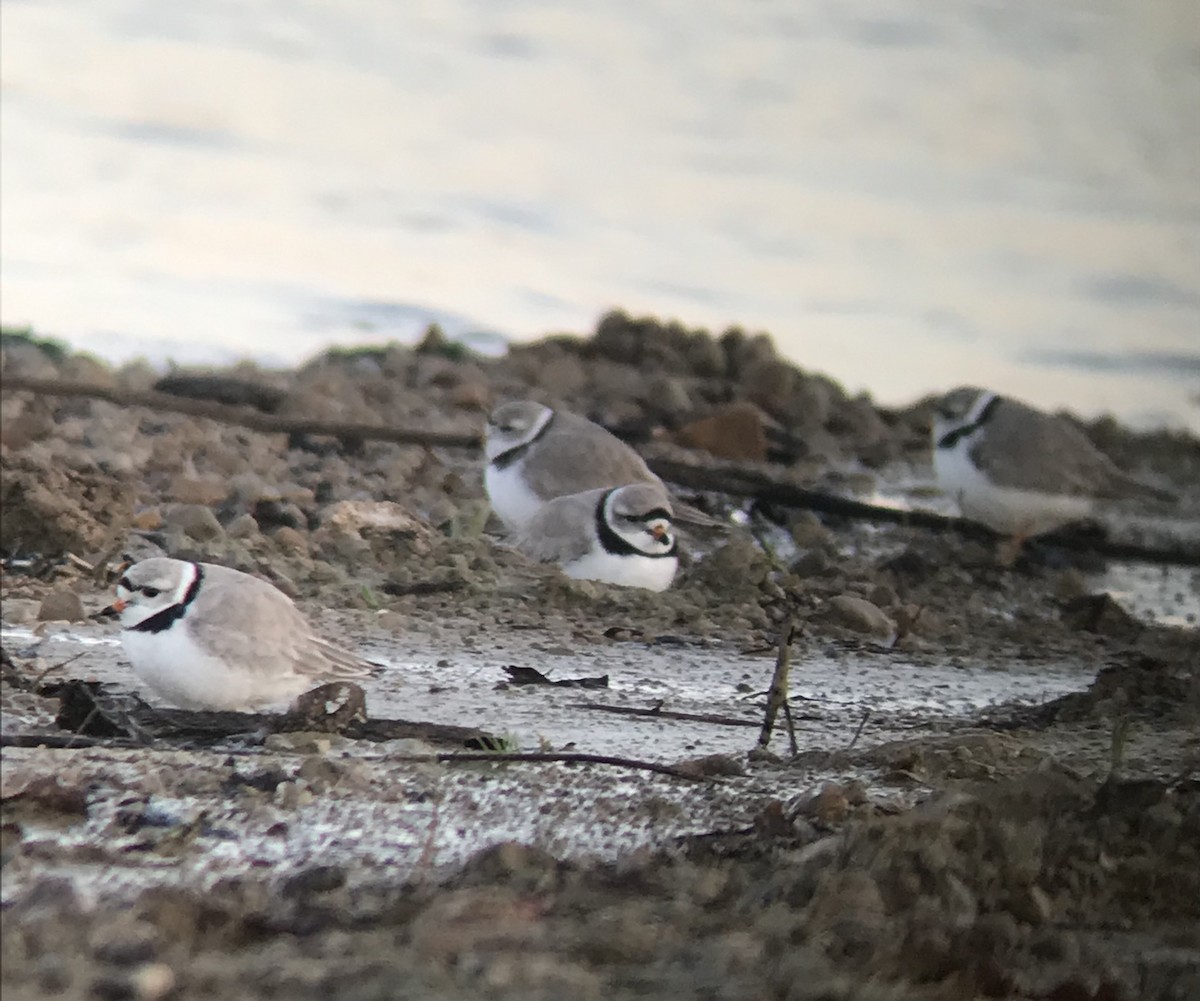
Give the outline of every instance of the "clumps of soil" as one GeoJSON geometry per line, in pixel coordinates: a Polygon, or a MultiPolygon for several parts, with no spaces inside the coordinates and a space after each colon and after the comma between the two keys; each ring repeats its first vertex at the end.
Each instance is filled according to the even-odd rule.
{"type": "Polygon", "coordinates": [[[65,882],[50,876],[6,909],[2,975],[9,990],[96,991],[98,982],[134,984],[152,965],[180,971],[177,996],[340,998],[485,996],[499,999],[774,998],[804,1000],[861,998],[918,999],[996,997],[1113,999],[1192,996],[1200,982],[1186,950],[1196,949],[1195,902],[1200,896],[1200,785],[1091,782],[1049,766],[1003,782],[951,791],[897,817],[860,807],[837,821],[826,836],[807,823],[789,830],[766,824],[722,839],[686,839],[675,852],[633,857],[611,865],[563,862],[539,849],[504,842],[482,851],[451,875],[410,885],[355,880],[339,865],[320,865],[282,879],[228,878],[206,891],[148,890],[127,906],[85,909],[65,882]],[[1140,950],[1133,928],[1176,927],[1178,949],[1140,950]]]}
{"type": "Polygon", "coordinates": [[[131,524],[136,493],[132,486],[102,472],[70,469],[53,462],[42,462],[37,455],[9,455],[6,450],[0,453],[0,552],[54,554],[105,550],[122,538],[131,524]]]}

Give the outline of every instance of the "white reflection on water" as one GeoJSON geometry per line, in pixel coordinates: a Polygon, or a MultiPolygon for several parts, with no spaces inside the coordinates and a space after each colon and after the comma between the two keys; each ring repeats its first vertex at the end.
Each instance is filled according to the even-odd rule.
{"type": "Polygon", "coordinates": [[[698,8],[665,0],[614,0],[585,8],[552,0],[520,2],[162,4],[138,0],[7,0],[1,38],[3,195],[0,309],[5,323],[30,323],[107,355],[215,359],[245,353],[292,362],[330,344],[408,335],[443,314],[451,332],[483,330],[523,339],[554,329],[587,330],[612,305],[718,328],[731,323],[770,330],[790,357],[894,404],[959,381],[983,382],[1038,403],[1200,427],[1200,255],[1200,27],[1193,0],[1020,2],[713,2],[698,8]]]}

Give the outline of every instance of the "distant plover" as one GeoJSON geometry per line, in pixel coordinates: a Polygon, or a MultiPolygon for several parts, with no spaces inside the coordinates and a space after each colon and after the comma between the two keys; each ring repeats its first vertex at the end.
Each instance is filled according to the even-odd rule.
{"type": "Polygon", "coordinates": [[[937,404],[932,431],[934,469],[941,489],[956,500],[963,515],[1019,542],[1093,514],[1098,501],[1140,497],[1171,501],[1171,494],[1135,480],[1115,466],[1078,427],[1061,417],[1050,415],[1014,400],[977,388],[964,386],[945,395],[937,404]]]}

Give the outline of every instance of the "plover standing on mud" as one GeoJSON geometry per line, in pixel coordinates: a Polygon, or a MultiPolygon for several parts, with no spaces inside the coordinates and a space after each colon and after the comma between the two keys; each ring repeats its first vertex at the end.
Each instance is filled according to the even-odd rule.
{"type": "Polygon", "coordinates": [[[943,396],[936,406],[932,430],[933,460],[939,488],[956,500],[963,515],[1011,538],[1014,548],[1028,538],[1091,515],[1098,501],[1142,497],[1163,501],[1175,499],[1169,493],[1137,481],[1117,468],[1078,427],[1061,417],[1050,415],[1014,400],[974,387],[960,387],[943,396]]]}
{"type": "Polygon", "coordinates": [[[154,691],[180,708],[212,710],[249,710],[289,701],[322,680],[363,678],[371,669],[366,662],[318,637],[292,601],[273,585],[242,572],[217,565],[154,557],[129,566],[119,580],[113,609],[121,617],[123,645],[137,676],[154,691]]]}

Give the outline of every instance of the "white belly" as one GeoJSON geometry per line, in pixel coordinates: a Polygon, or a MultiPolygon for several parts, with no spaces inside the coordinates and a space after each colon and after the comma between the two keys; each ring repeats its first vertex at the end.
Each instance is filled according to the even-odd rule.
{"type": "Polygon", "coordinates": [[[485,468],[484,482],[489,501],[494,511],[510,530],[518,529],[531,519],[545,502],[529,488],[521,472],[522,462],[518,461],[502,469],[496,469],[491,463],[485,468]]]}
{"type": "Polygon", "coordinates": [[[1002,534],[1027,538],[1047,532],[1073,521],[1081,520],[1090,514],[1093,506],[1090,498],[1071,496],[998,486],[986,478],[972,463],[967,453],[969,446],[964,440],[956,449],[934,449],[934,466],[939,486],[945,493],[955,499],[964,517],[983,524],[1002,534]]]}
{"type": "Polygon", "coordinates": [[[188,635],[182,624],[178,623],[156,634],[127,629],[122,632],[122,642],[137,677],[162,698],[180,708],[200,710],[250,710],[276,704],[287,704],[296,696],[315,684],[315,680],[292,672],[265,673],[251,665],[235,665],[206,654],[188,635]]]}
{"type": "Polygon", "coordinates": [[[600,581],[624,586],[644,588],[659,592],[666,590],[672,583],[678,567],[678,557],[656,557],[612,554],[602,551],[596,551],[563,566],[563,571],[572,578],[600,581]]]}

